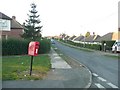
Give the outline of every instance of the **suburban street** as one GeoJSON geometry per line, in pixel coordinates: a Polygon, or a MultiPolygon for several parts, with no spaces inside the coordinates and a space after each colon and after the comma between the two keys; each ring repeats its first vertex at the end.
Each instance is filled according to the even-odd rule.
{"type": "Polygon", "coordinates": [[[92,73],[92,83],[91,88],[118,88],[118,73],[119,71],[120,72],[119,70],[118,72],[118,60],[117,58],[106,56],[101,52],[95,51],[91,52],[80,50],[66,46],[62,44],[57,41],[56,40],[54,46],[60,50],[60,51],[66,55],[71,57],[88,67],[92,73]]]}

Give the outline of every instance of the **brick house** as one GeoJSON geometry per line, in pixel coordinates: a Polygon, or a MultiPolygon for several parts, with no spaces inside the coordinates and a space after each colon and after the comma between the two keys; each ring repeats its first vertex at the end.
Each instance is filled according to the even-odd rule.
{"type": "Polygon", "coordinates": [[[112,36],[112,40],[120,40],[120,29],[118,32],[114,32],[112,36]]]}
{"type": "Polygon", "coordinates": [[[0,32],[1,30],[0,35],[0,39],[1,39],[5,38],[3,39],[14,38],[21,39],[21,36],[19,35],[23,34],[23,30],[24,30],[23,26],[18,22],[16,21],[16,17],[15,16],[11,16],[13,17],[11,18],[4,14],[0,12],[0,32]]]}

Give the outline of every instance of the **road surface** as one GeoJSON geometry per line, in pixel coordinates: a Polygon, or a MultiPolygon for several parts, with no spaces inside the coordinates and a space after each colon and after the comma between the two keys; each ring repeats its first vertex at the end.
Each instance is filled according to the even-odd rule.
{"type": "Polygon", "coordinates": [[[91,86],[91,88],[118,88],[118,59],[116,58],[106,56],[100,52],[95,51],[91,52],[80,50],[66,46],[56,41],[55,42],[54,46],[56,46],[60,51],[69,56],[75,59],[81,63],[85,65],[91,70],[93,77],[93,82],[91,86]]]}

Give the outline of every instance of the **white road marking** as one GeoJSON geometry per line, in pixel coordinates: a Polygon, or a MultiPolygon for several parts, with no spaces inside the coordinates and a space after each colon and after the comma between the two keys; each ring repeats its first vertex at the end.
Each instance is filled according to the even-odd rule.
{"type": "Polygon", "coordinates": [[[82,67],[81,63],[80,66],[82,67]]]}
{"type": "Polygon", "coordinates": [[[98,79],[104,82],[107,81],[101,77],[98,77],[98,79]]]}
{"type": "Polygon", "coordinates": [[[94,77],[95,75],[97,78],[98,75],[94,73],[92,73],[94,77]]]}
{"type": "MultiPolygon", "coordinates": [[[[108,81],[102,78],[103,77],[98,77],[98,76],[96,73],[92,73],[93,76],[97,77],[99,78],[98,79],[104,82],[108,81]]],[[[119,88],[117,86],[111,83],[106,83],[113,88],[119,88]]],[[[105,87],[98,83],[95,83],[95,85],[99,88],[105,88],[105,87]]]]}
{"type": "Polygon", "coordinates": [[[58,54],[54,53],[53,56],[58,56],[58,54]]]}
{"type": "Polygon", "coordinates": [[[100,84],[99,83],[95,83],[95,85],[99,88],[106,88],[104,87],[100,84]]]}
{"type": "Polygon", "coordinates": [[[113,88],[119,88],[117,86],[111,83],[106,83],[113,88]]]}
{"type": "Polygon", "coordinates": [[[53,48],[56,50],[57,50],[57,48],[53,48]]]}
{"type": "Polygon", "coordinates": [[[54,57],[54,59],[61,59],[61,57],[57,56],[59,57],[54,57]]]}

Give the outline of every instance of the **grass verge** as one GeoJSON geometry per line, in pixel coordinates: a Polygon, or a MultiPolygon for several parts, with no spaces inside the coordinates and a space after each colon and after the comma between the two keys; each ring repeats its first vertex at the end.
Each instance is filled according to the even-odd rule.
{"type": "Polygon", "coordinates": [[[41,54],[43,55],[36,56],[34,57],[33,64],[32,74],[31,76],[29,75],[30,67],[30,63],[31,59],[30,61],[31,57],[29,56],[6,56],[2,58],[2,80],[38,80],[43,78],[47,73],[50,70],[51,66],[50,61],[50,57],[46,54],[41,54]]]}
{"type": "Polygon", "coordinates": [[[105,56],[117,59],[119,60],[120,59],[120,55],[116,56],[110,55],[103,55],[105,56]]]}

